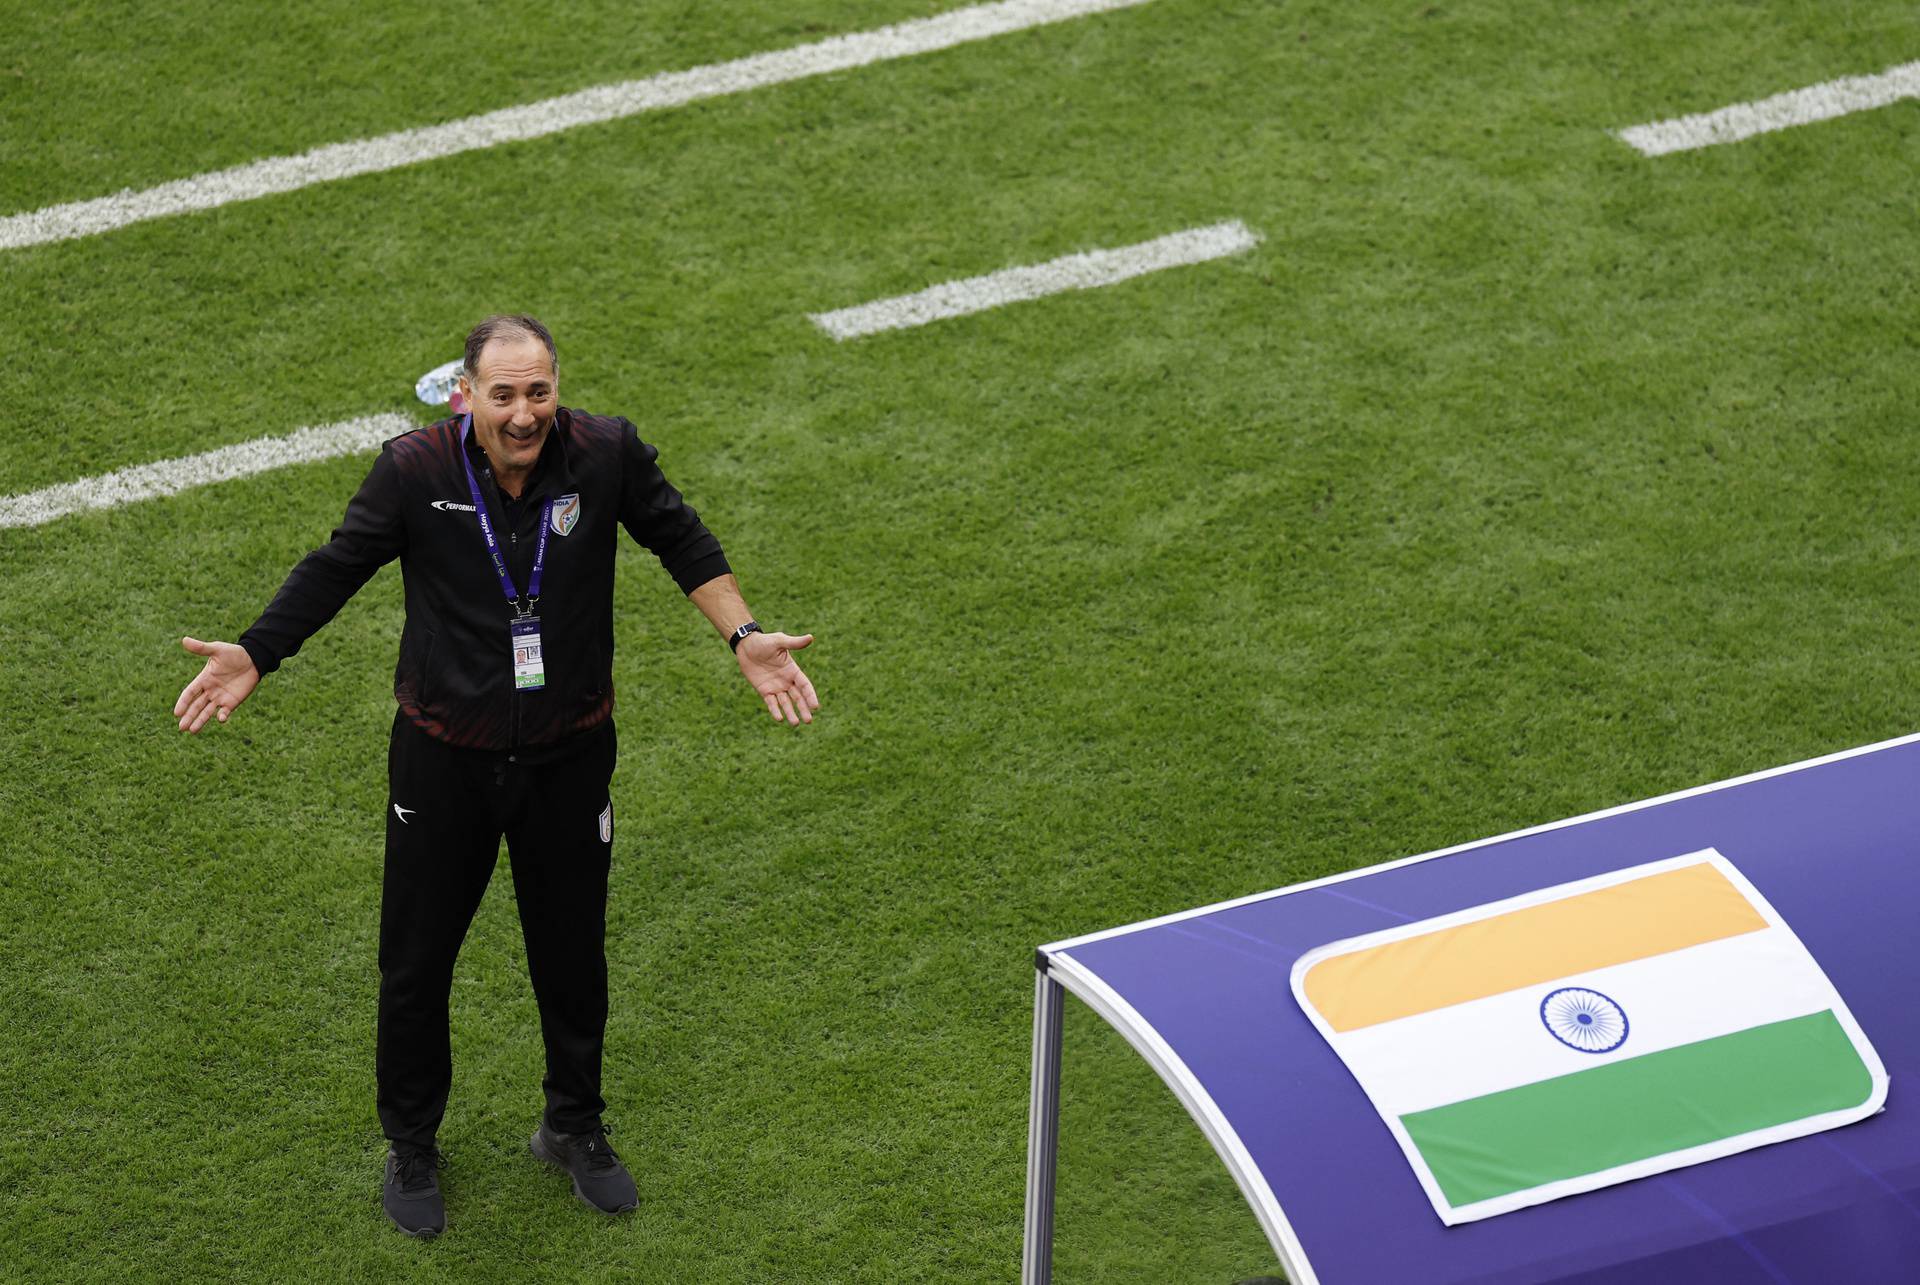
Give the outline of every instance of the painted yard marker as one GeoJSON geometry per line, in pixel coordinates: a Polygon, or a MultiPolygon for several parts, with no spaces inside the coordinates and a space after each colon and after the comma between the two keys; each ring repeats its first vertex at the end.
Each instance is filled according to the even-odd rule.
{"type": "Polygon", "coordinates": [[[1684,116],[1620,129],[1616,135],[1648,157],[1738,141],[1761,134],[1886,106],[1904,99],[1920,98],[1920,60],[1899,65],[1878,74],[1842,78],[1705,113],[1684,116]]]}
{"type": "Polygon", "coordinates": [[[297,155],[273,157],[152,187],[0,217],[0,249],[17,248],[99,234],[141,221],[225,205],[617,119],[735,93],[943,49],[1084,16],[1141,5],[1151,0],[1004,0],[710,65],[602,86],[441,124],[325,146],[297,155]]]}
{"type": "Polygon", "coordinates": [[[391,438],[420,426],[399,413],[386,413],[304,428],[283,436],[259,438],[196,455],[132,467],[15,496],[0,497],[0,528],[37,526],[76,512],[114,507],[292,465],[370,451],[391,438]]]}
{"type": "Polygon", "coordinates": [[[936,285],[918,292],[808,316],[838,341],[892,329],[908,328],[1062,292],[1101,287],[1160,270],[1217,259],[1249,250],[1260,238],[1237,219],[1171,234],[1130,246],[1069,255],[1035,265],[1016,267],[936,285]]]}

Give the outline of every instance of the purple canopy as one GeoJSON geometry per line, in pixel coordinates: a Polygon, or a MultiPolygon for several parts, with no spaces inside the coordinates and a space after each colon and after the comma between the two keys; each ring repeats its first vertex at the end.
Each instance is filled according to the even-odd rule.
{"type": "Polygon", "coordinates": [[[1902,1092],[1920,1069],[1920,735],[1490,840],[1047,946],[1039,954],[1034,1120],[1029,1159],[1027,1280],[1046,1281],[1050,1268],[1053,1134],[1057,1127],[1058,999],[1064,986],[1116,1026],[1170,1084],[1229,1166],[1295,1283],[1456,1282],[1867,1282],[1920,1280],[1920,1116],[1902,1092]],[[1288,970],[1311,947],[1711,846],[1731,859],[1780,913],[1824,969],[1887,1065],[1892,1085],[1885,1111],[1857,1124],[1451,1228],[1438,1221],[1397,1144],[1352,1076],[1293,1001],[1288,970]]]}

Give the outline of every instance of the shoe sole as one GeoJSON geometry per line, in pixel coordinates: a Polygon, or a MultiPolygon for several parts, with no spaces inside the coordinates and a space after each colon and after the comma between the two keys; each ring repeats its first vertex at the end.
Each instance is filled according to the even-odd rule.
{"type": "Polygon", "coordinates": [[[408,1229],[390,1215],[388,1215],[390,1223],[399,1231],[410,1238],[423,1241],[430,1241],[436,1238],[444,1229],[427,1228],[418,1230],[408,1229]]]}
{"type": "Polygon", "coordinates": [[[637,1201],[612,1210],[605,1209],[592,1202],[583,1192],[578,1181],[564,1163],[546,1147],[542,1140],[540,1131],[536,1130],[530,1141],[530,1152],[540,1161],[558,1170],[569,1177],[573,1193],[580,1203],[600,1214],[612,1216],[637,1210],[637,1201]]]}

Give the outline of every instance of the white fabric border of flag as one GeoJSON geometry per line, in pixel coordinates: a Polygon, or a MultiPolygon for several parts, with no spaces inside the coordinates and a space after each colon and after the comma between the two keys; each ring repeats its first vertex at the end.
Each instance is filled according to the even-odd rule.
{"type": "Polygon", "coordinates": [[[1452,1206],[1440,1189],[1425,1160],[1400,1121],[1377,1100],[1366,1082],[1354,1077],[1399,1146],[1439,1218],[1449,1226],[1480,1220],[1531,1206],[1835,1128],[1870,1116],[1883,1109],[1889,1086],[1889,1076],[1879,1056],[1815,957],[1754,885],[1716,849],[1712,847],[1539,890],[1445,915],[1319,946],[1297,958],[1289,982],[1298,1005],[1338,1057],[1337,1036],[1303,993],[1305,973],[1324,959],[1466,924],[1705,861],[1712,863],[1759,912],[1771,928],[1782,933],[1805,954],[1831,995],[1830,1008],[1869,1071],[1873,1088],[1867,1100],[1856,1107],[1820,1114],[1461,1206],[1452,1206]]]}

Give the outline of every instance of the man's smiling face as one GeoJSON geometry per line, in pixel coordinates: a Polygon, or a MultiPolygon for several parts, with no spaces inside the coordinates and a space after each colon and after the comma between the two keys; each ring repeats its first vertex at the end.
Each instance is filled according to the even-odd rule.
{"type": "Polygon", "coordinates": [[[510,483],[525,478],[538,458],[557,412],[557,375],[552,358],[542,341],[533,335],[507,334],[488,343],[479,357],[478,369],[460,380],[471,413],[475,437],[491,461],[497,478],[503,475],[510,483]]]}

